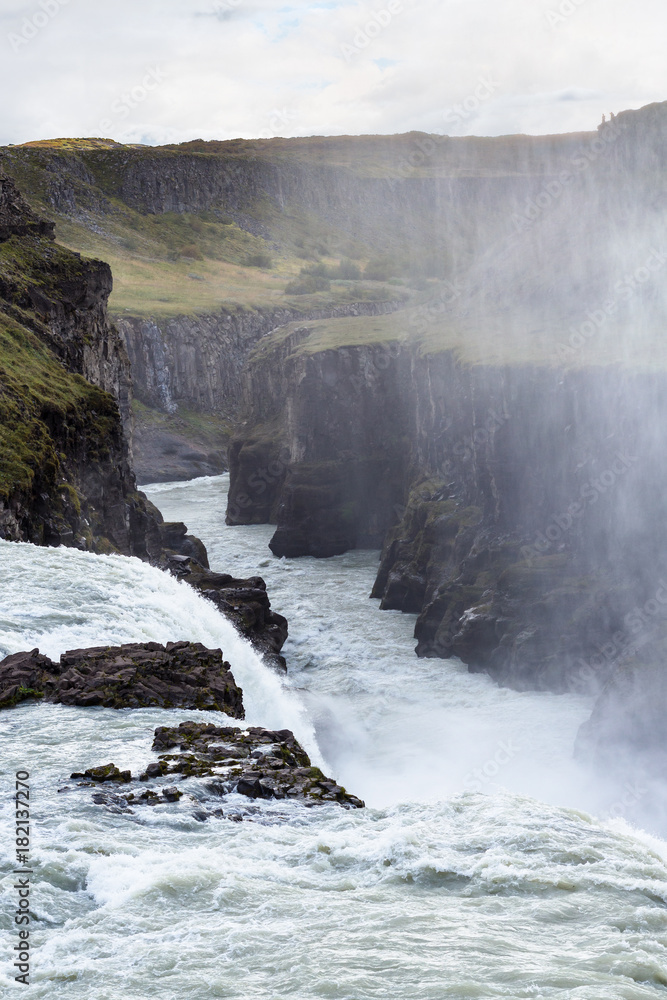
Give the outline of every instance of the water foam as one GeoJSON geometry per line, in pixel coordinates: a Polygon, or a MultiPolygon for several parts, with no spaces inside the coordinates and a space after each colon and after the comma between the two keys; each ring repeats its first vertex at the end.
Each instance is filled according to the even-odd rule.
{"type": "Polygon", "coordinates": [[[243,691],[247,723],[273,728],[289,728],[317,756],[313,729],[295,693],[287,692],[279,676],[266,666],[254,649],[217,610],[185,583],[137,559],[114,556],[101,556],[69,549],[52,549],[0,541],[0,567],[4,588],[3,608],[0,614],[0,651],[4,655],[36,647],[55,660],[68,649],[132,642],[188,640],[221,649],[243,691]]]}

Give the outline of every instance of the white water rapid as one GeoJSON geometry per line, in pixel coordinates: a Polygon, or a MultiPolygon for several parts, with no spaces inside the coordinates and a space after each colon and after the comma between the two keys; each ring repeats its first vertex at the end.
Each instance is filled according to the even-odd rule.
{"type": "Polygon", "coordinates": [[[559,998],[629,1000],[667,995],[667,850],[661,816],[652,807],[654,789],[642,780],[614,784],[573,761],[575,732],[591,710],[583,696],[511,692],[455,663],[414,657],[413,617],[380,610],[369,598],[378,553],[355,552],[329,560],[277,560],[267,550],[272,527],[225,527],[226,476],[151,487],[147,492],[169,520],[182,520],[207,544],[212,568],[239,576],[264,575],[274,607],[290,620],[287,681],[274,674],[204,599],[169,577],[135,560],[1,543],[0,655],[37,646],[52,657],[69,648],[125,641],[191,639],[222,648],[243,691],[249,723],[293,730],[324,770],[368,803],[364,811],[237,799],[247,812],[244,823],[215,818],[200,824],[182,802],[128,815],[110,813],[68,779],[71,771],[111,761],[135,771],[149,762],[153,728],[191,718],[221,721],[214,712],[78,709],[32,703],[0,714],[3,745],[0,814],[3,885],[0,987],[8,993],[26,988],[13,983],[13,778],[18,769],[31,771],[34,866],[31,998],[112,1000],[203,999],[404,1000],[559,998]]]}

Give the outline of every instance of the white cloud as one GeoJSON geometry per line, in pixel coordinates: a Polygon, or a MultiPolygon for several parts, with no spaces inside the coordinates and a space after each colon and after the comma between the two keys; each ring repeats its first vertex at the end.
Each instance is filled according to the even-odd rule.
{"type": "Polygon", "coordinates": [[[667,98],[667,67],[661,46],[667,19],[664,0],[524,0],[347,0],[308,3],[296,0],[120,0],[6,0],[0,12],[0,85],[5,96],[0,114],[0,142],[19,142],[41,137],[98,135],[101,130],[120,140],[154,142],[264,135],[390,133],[419,129],[456,134],[542,133],[594,128],[602,114],[667,98]],[[147,72],[158,69],[166,79],[141,94],[147,72]],[[491,93],[474,103],[483,79],[495,80],[491,93]]]}

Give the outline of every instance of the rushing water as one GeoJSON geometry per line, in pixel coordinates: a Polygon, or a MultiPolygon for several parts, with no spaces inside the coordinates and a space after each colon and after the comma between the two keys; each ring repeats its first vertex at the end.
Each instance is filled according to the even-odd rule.
{"type": "Polygon", "coordinates": [[[439,1000],[443,998],[644,998],[667,993],[667,849],[648,783],[622,785],[590,773],[571,759],[574,738],[591,705],[584,697],[511,692],[453,662],[415,658],[411,616],[381,612],[369,597],[378,553],[356,552],[328,560],[277,560],[266,547],[272,529],[224,527],[225,477],[156,486],[148,492],[168,519],[183,520],[207,543],[213,569],[266,577],[274,607],[289,617],[288,680],[282,683],[208,603],[182,584],[134,560],[0,543],[3,588],[0,653],[38,647],[53,657],[68,648],[118,641],[191,639],[222,648],[244,690],[248,722],[293,730],[324,769],[369,804],[360,811],[233,799],[246,810],[246,822],[196,821],[184,801],[129,815],[111,814],[68,780],[70,771],[109,761],[136,771],[149,761],[153,728],[187,718],[220,720],[214,713],[147,710],[117,711],[31,704],[2,714],[4,792],[0,806],[3,889],[0,985],[15,990],[11,962],[14,868],[10,782],[19,767],[31,770],[34,845],[32,997],[113,999],[248,998],[439,1000]]]}

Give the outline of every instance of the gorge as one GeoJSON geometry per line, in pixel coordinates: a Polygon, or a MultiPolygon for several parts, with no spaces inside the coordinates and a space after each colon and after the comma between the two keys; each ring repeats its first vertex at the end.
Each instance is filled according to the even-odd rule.
{"type": "MultiPolygon", "coordinates": [[[[95,139],[34,143],[0,150],[1,469],[0,556],[9,593],[0,635],[3,656],[40,648],[47,690],[74,649],[196,643],[221,652],[242,688],[248,729],[287,754],[294,739],[328,784],[315,787],[316,807],[258,793],[265,775],[249,771],[250,796],[228,788],[220,815],[204,782],[193,787],[198,804],[165,795],[143,812],[104,787],[97,800],[67,778],[113,759],[122,773],[146,774],[154,731],[220,724],[211,702],[143,703],[114,714],[113,701],[23,700],[0,718],[8,733],[20,726],[50,811],[43,821],[44,908],[58,929],[39,997],[66,968],[75,997],[97,988],[125,945],[123,920],[136,930],[140,948],[178,987],[223,990],[229,974],[239,995],[355,996],[408,995],[419,962],[424,997],[442,998],[441,939],[457,941],[446,961],[453,995],[535,996],[648,997],[664,992],[664,736],[667,569],[665,554],[665,244],[667,104],[620,114],[593,134],[460,140],[424,135],[194,143],[154,149],[95,139]],[[170,934],[184,932],[194,908],[198,911],[196,943],[181,970],[170,965],[170,934]],[[223,935],[235,960],[212,972],[213,936],[223,935]],[[509,951],[521,957],[500,975],[491,957],[509,951]],[[141,937],[147,912],[158,913],[155,941],[141,937]],[[389,919],[396,959],[382,956],[389,919]],[[362,956],[343,967],[358,932],[362,956]],[[122,821],[137,835],[130,855],[122,821]]],[[[148,988],[140,968],[125,974],[137,997],[148,988]]],[[[216,731],[215,740],[247,739],[216,731]]]]}
{"type": "MultiPolygon", "coordinates": [[[[329,556],[357,547],[385,548],[373,592],[385,607],[419,614],[415,632],[418,656],[453,656],[516,687],[598,690],[613,676],[644,669],[665,697],[651,665],[663,656],[664,517],[661,427],[665,396],[662,337],[665,314],[664,182],[659,167],[667,139],[665,104],[618,115],[592,134],[459,140],[423,135],[197,143],[161,149],[123,147],[101,140],[36,143],[3,151],[2,163],[57,223],[71,246],[104,245],[117,262],[116,351],[128,350],[136,399],[137,443],[154,480],[231,470],[228,523],[277,523],[270,548],[279,556],[329,556]],[[208,313],[204,304],[222,293],[232,300],[208,313]],[[299,265],[302,275],[283,285],[299,265]]],[[[114,390],[129,430],[128,388],[115,376],[114,390]]],[[[657,747],[662,738],[651,726],[640,738],[657,747]]]]}

